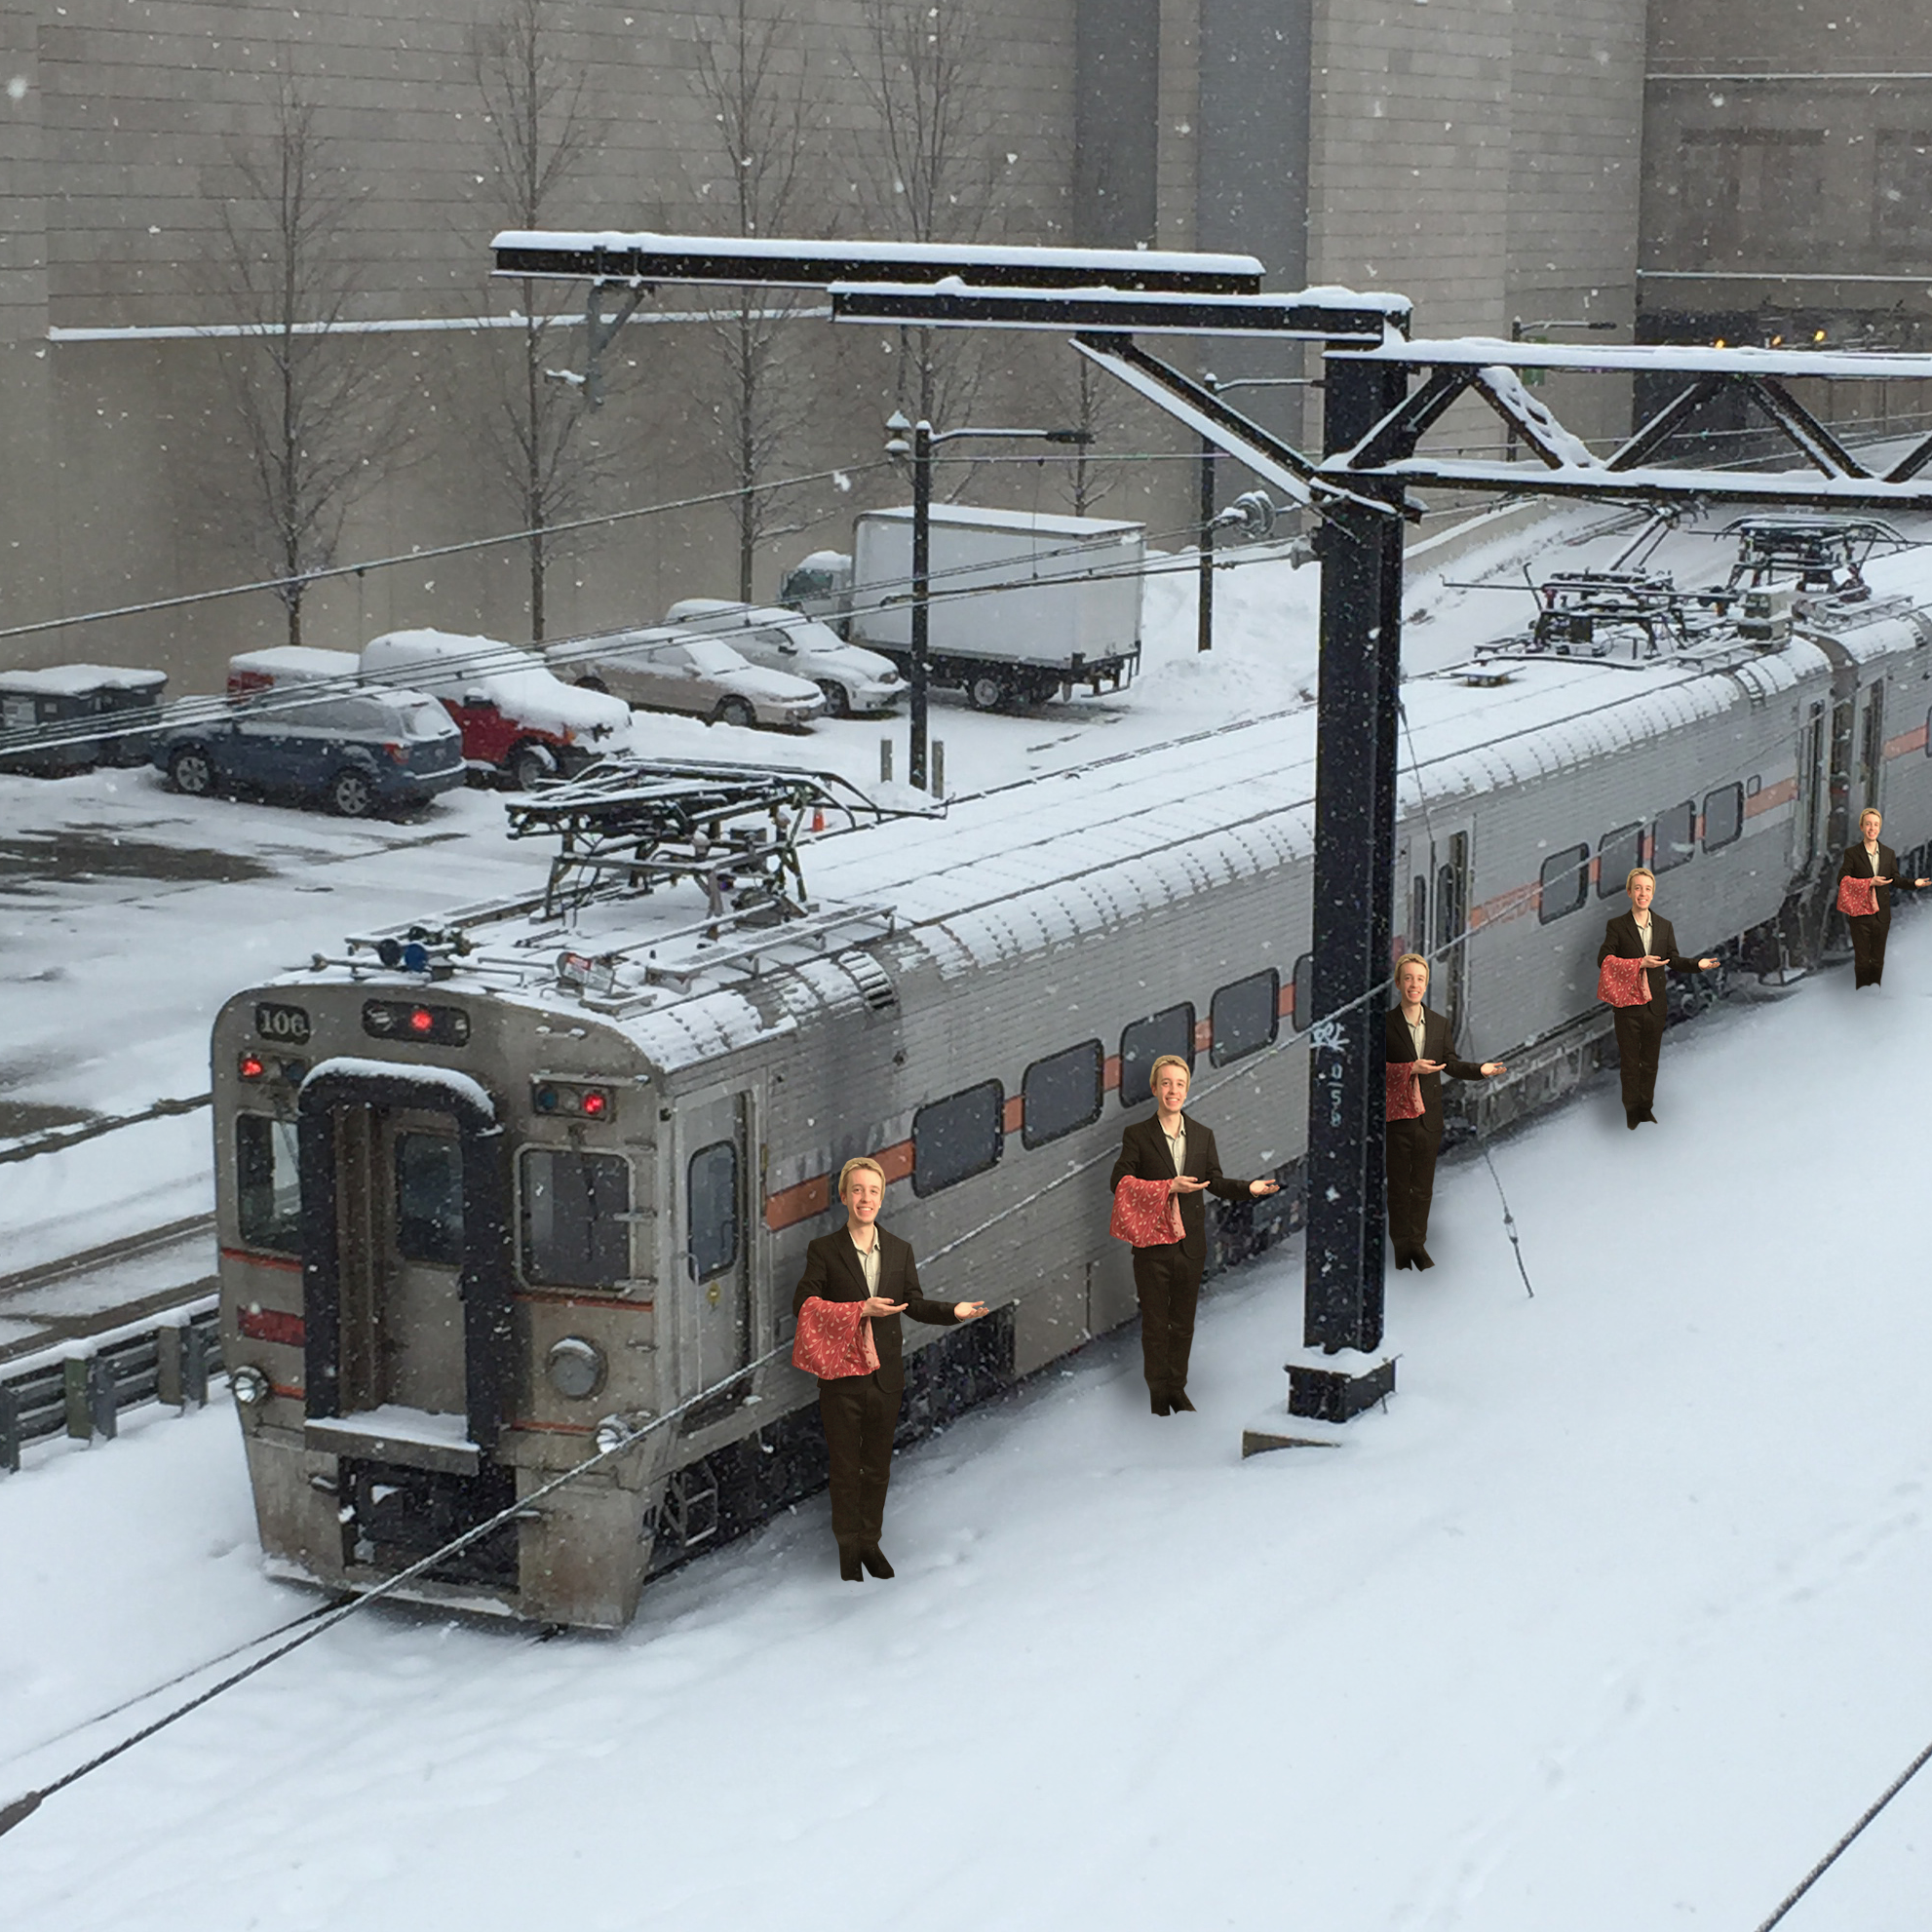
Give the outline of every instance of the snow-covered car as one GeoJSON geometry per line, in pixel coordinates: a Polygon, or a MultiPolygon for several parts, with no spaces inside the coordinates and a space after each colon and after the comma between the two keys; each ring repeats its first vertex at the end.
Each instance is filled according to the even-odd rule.
{"type": "Polygon", "coordinates": [[[885,656],[843,641],[829,626],[792,610],[704,598],[679,600],[667,612],[667,622],[726,642],[753,664],[811,679],[825,696],[828,714],[834,716],[889,711],[908,687],[896,667],[885,656]]]}
{"type": "Polygon", "coordinates": [[[227,792],[249,792],[317,803],[344,817],[406,813],[466,781],[460,733],[442,706],[417,691],[374,689],[329,692],[306,701],[283,685],[229,704],[214,717],[195,715],[199,706],[163,724],[150,759],[177,792],[196,797],[227,792]]]}
{"type": "Polygon", "coordinates": [[[608,692],[639,707],[697,715],[710,722],[799,728],[824,713],[826,700],[818,685],[803,677],[751,664],[733,645],[709,637],[694,636],[682,625],[629,631],[554,648],[551,659],[588,692],[608,692]]]}
{"type": "Polygon", "coordinates": [[[345,686],[359,681],[361,664],[356,653],[317,647],[282,645],[250,650],[230,656],[227,682],[228,695],[238,698],[296,683],[330,682],[345,686]]]}
{"type": "Polygon", "coordinates": [[[485,638],[422,629],[390,633],[367,643],[360,657],[365,682],[404,685],[427,691],[443,703],[461,730],[464,754],[472,770],[501,777],[523,791],[556,774],[570,775],[624,743],[631,725],[628,706],[592,688],[577,688],[559,679],[536,653],[485,638]]]}

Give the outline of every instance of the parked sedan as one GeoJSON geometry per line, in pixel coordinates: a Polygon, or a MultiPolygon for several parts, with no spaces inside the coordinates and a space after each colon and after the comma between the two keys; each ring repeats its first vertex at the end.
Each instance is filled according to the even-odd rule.
{"type": "Polygon", "coordinates": [[[828,626],[792,610],[712,599],[686,599],[671,606],[666,622],[724,641],[755,665],[812,679],[823,693],[829,715],[835,716],[890,711],[908,686],[893,663],[882,655],[843,641],[828,626]]]}
{"type": "Polygon", "coordinates": [[[818,686],[805,678],[753,665],[731,645],[710,638],[692,636],[681,627],[628,632],[556,647],[551,654],[552,665],[589,689],[608,692],[639,707],[699,715],[711,722],[800,728],[825,712],[825,699],[818,686]]]}
{"type": "Polygon", "coordinates": [[[224,792],[251,792],[320,803],[345,818],[407,812],[466,781],[460,733],[442,706],[423,694],[401,690],[374,690],[304,699],[284,689],[228,706],[219,716],[164,724],[151,758],[176,792],[199,797],[224,792]]]}

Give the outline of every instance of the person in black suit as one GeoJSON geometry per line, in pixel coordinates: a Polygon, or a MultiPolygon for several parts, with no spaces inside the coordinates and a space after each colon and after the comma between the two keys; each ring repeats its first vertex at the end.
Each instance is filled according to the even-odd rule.
{"type": "Polygon", "coordinates": [[[1621,1086],[1628,1128],[1656,1120],[1652,1103],[1661,1043],[1667,1017],[1666,971],[1713,971],[1719,963],[1716,957],[1687,958],[1678,955],[1672,923],[1650,909],[1655,890],[1655,874],[1641,866],[1627,873],[1626,888],[1633,909],[1608,920],[1597,963],[1612,955],[1642,962],[1651,993],[1647,1004],[1613,1009],[1615,1035],[1618,1043],[1621,1086]]]}
{"type": "Polygon", "coordinates": [[[1920,890],[1932,884],[1932,878],[1902,878],[1895,851],[1878,841],[1883,819],[1875,808],[1868,808],[1860,818],[1861,841],[1846,849],[1838,876],[1876,880],[1874,914],[1846,916],[1854,953],[1855,988],[1881,984],[1891,913],[1891,894],[1894,886],[1920,890]]]}
{"type": "Polygon", "coordinates": [[[1400,1003],[1388,1011],[1385,1023],[1385,1061],[1391,1063],[1409,1062],[1415,1065],[1424,1111],[1418,1118],[1386,1121],[1385,1138],[1388,1225],[1398,1267],[1424,1270],[1434,1266],[1425,1247],[1436,1162],[1443,1139],[1442,1076],[1463,1080],[1499,1076],[1507,1070],[1501,1063],[1471,1063],[1454,1057],[1452,1036],[1448,1017],[1424,1007],[1430,968],[1424,956],[1410,951],[1398,960],[1395,974],[1400,1003]]]}
{"type": "Polygon", "coordinates": [[[939,1303],[922,1296],[911,1245],[875,1224],[886,1184],[882,1167],[868,1156],[844,1163],[837,1187],[848,1217],[843,1230],[812,1240],[793,1298],[794,1318],[809,1298],[864,1303],[880,1366],[871,1373],[819,1379],[820,1407],[829,1451],[831,1517],[843,1580],[863,1580],[862,1568],[882,1579],[895,1573],[879,1548],[891,1450],[905,1381],[901,1314],[932,1325],[954,1325],[985,1314],[985,1302],[939,1303]]]}
{"type": "Polygon", "coordinates": [[[1150,1070],[1150,1086],[1158,1105],[1154,1117],[1129,1125],[1108,1185],[1111,1192],[1126,1178],[1167,1180],[1179,1205],[1183,1235],[1179,1242],[1133,1249],[1133,1268],[1142,1322],[1143,1368],[1153,1414],[1194,1410],[1185,1389],[1205,1252],[1205,1210],[1198,1196],[1205,1190],[1231,1201],[1276,1193],[1280,1184],[1273,1179],[1236,1180],[1221,1176],[1214,1134],[1183,1112],[1190,1077],[1186,1061],[1171,1055],[1157,1058],[1150,1070]]]}

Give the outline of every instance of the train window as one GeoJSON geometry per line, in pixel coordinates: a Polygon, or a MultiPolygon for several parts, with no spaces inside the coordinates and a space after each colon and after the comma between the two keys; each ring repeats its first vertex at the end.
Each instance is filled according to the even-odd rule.
{"type": "Polygon", "coordinates": [[[1660,874],[1690,860],[1695,853],[1695,801],[1688,800],[1660,814],[1654,826],[1652,839],[1652,869],[1660,874]]]}
{"type": "Polygon", "coordinates": [[[739,1157],[736,1142],[724,1140],[700,1150],[692,1156],[687,1173],[687,1206],[689,1256],[694,1277],[701,1282],[719,1275],[737,1263],[741,1246],[739,1157]]]}
{"type": "Polygon", "coordinates": [[[1004,1091],[997,1080],[985,1082],[916,1110],[913,1121],[913,1184],[916,1195],[925,1196],[989,1169],[997,1162],[1001,1151],[1004,1091]]]}
{"type": "Polygon", "coordinates": [[[1102,1107],[1103,1050],[1098,1038],[1031,1063],[1024,1075],[1023,1143],[1030,1150],[1099,1119],[1102,1107]]]}
{"type": "Polygon", "coordinates": [[[461,1153],[458,1141],[451,1137],[413,1132],[397,1134],[395,1144],[395,1246],[405,1260],[458,1267],[463,1260],[463,1185],[461,1153]]]}
{"type": "Polygon", "coordinates": [[[616,1287],[630,1276],[628,1223],[620,1217],[630,1213],[630,1170],[623,1157],[531,1147],[522,1152],[521,1199],[522,1275],[532,1285],[595,1289],[616,1287]]]}
{"type": "Polygon", "coordinates": [[[1598,846],[1598,897],[1611,898],[1623,893],[1628,873],[1642,864],[1642,842],[1643,827],[1631,824],[1604,835],[1598,846]]]}
{"type": "Polygon", "coordinates": [[[1279,974],[1272,968],[1223,986],[1215,993],[1211,1004],[1211,1061],[1217,1067],[1257,1051],[1274,1041],[1278,1026],[1279,974]]]}
{"type": "Polygon", "coordinates": [[[1734,783],[1708,793],[1704,801],[1704,850],[1709,854],[1734,841],[1741,834],[1743,814],[1743,786],[1734,783]]]}
{"type": "Polygon", "coordinates": [[[1542,865],[1539,881],[1539,921],[1546,924],[1576,910],[1584,905],[1588,894],[1590,851],[1588,845],[1577,845],[1552,854],[1542,865]]]}
{"type": "Polygon", "coordinates": [[[1150,1097],[1149,1072],[1155,1060],[1167,1054],[1184,1059],[1191,1074],[1194,1063],[1194,1009],[1189,1002],[1166,1009],[1124,1029],[1121,1037],[1119,1093],[1122,1105],[1132,1107],[1145,1102],[1150,1097]]]}
{"type": "Polygon", "coordinates": [[[244,1112],[236,1118],[237,1196],[240,1240],[250,1248],[293,1255],[301,1251],[301,1214],[296,1123],[244,1112]]]}
{"type": "Polygon", "coordinates": [[[1295,962],[1292,976],[1293,998],[1293,1025],[1295,1032],[1305,1031],[1313,1020],[1312,953],[1303,953],[1295,962]]]}

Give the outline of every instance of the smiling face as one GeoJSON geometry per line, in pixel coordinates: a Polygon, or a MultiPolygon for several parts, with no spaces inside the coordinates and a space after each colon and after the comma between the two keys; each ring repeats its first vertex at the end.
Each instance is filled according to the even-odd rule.
{"type": "Polygon", "coordinates": [[[1428,986],[1429,971],[1425,964],[1412,960],[1404,964],[1398,976],[1398,991],[1405,1006],[1416,1006],[1421,1004],[1428,986]]]}
{"type": "Polygon", "coordinates": [[[1866,843],[1871,844],[1877,842],[1882,823],[1881,815],[1874,810],[1869,810],[1861,816],[1860,827],[1861,834],[1866,843]]]}
{"type": "Polygon", "coordinates": [[[1162,1112],[1172,1114],[1182,1112],[1189,1086],[1189,1076],[1184,1066],[1177,1063],[1162,1066],[1153,1084],[1154,1097],[1162,1112]]]}
{"type": "Polygon", "coordinates": [[[882,1204],[882,1184],[879,1175],[869,1168],[854,1169],[847,1178],[842,1196],[850,1220],[861,1226],[872,1226],[882,1204]]]}
{"type": "Polygon", "coordinates": [[[1648,910],[1654,896],[1655,881],[1647,874],[1639,874],[1630,880],[1627,888],[1634,911],[1640,915],[1648,910]]]}

